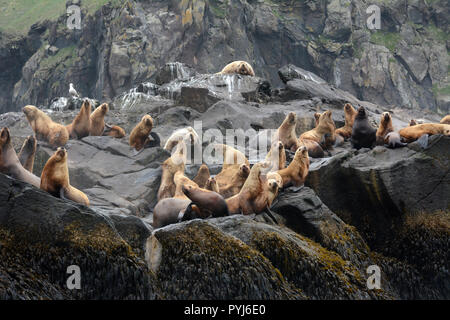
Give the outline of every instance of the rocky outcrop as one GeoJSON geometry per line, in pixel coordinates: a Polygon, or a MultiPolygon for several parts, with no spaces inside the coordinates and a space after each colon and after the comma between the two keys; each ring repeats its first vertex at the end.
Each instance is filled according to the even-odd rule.
{"type": "MultiPolygon", "coordinates": [[[[81,94],[103,101],[108,101],[143,82],[152,81],[160,85],[169,81],[168,73],[158,71],[169,61],[187,63],[200,73],[215,73],[232,60],[246,60],[253,65],[257,75],[270,81],[275,88],[281,84],[277,76],[278,68],[291,63],[315,73],[338,88],[350,92],[358,98],[391,108],[398,106],[420,110],[424,109],[449,113],[448,40],[448,2],[444,0],[427,2],[419,1],[372,1],[370,4],[379,6],[382,13],[381,30],[368,30],[366,10],[369,3],[358,1],[309,1],[296,4],[285,1],[236,1],[232,3],[207,0],[183,1],[166,0],[153,2],[131,1],[118,7],[107,3],[96,12],[83,12],[82,31],[66,29],[64,16],[55,21],[38,24],[20,41],[0,38],[0,54],[6,70],[0,81],[1,111],[17,110],[26,104],[48,105],[52,97],[67,95],[68,83],[73,82],[81,94]]],[[[195,72],[183,75],[193,76],[195,72]]]]}

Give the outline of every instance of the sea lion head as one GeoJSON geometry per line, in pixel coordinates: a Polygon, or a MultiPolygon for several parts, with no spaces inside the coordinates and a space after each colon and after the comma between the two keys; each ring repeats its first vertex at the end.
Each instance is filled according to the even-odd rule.
{"type": "Polygon", "coordinates": [[[67,153],[66,149],[62,147],[58,147],[55,153],[54,154],[54,160],[58,162],[65,161],[67,157],[67,153]]]}
{"type": "Polygon", "coordinates": [[[240,65],[239,70],[238,72],[242,75],[250,75],[250,72],[246,64],[247,63],[242,62],[240,65]]]}
{"type": "Polygon", "coordinates": [[[2,147],[9,144],[10,142],[10,132],[8,128],[6,127],[5,127],[1,129],[0,134],[0,147],[2,147]]]}
{"type": "Polygon", "coordinates": [[[390,113],[388,112],[383,112],[382,115],[382,122],[385,124],[389,123],[389,122],[391,119],[390,113]]]}
{"type": "Polygon", "coordinates": [[[142,122],[146,127],[151,128],[153,127],[153,118],[149,115],[147,114],[143,116],[141,122],[142,120],[142,122]]]}
{"type": "Polygon", "coordinates": [[[106,114],[109,110],[109,105],[106,103],[104,103],[99,107],[102,113],[102,114],[106,114]]]}
{"type": "Polygon", "coordinates": [[[357,117],[359,119],[363,119],[367,118],[367,116],[365,108],[362,106],[360,106],[358,110],[357,117]]]}
{"type": "Polygon", "coordinates": [[[284,144],[280,141],[278,141],[278,150],[280,150],[280,151],[284,149],[284,144]]]}
{"type": "Polygon", "coordinates": [[[250,173],[250,169],[248,165],[246,164],[241,164],[239,168],[239,172],[240,176],[244,177],[244,178],[248,177],[249,173],[250,173]]]}
{"type": "Polygon", "coordinates": [[[31,105],[26,105],[22,110],[25,115],[26,116],[28,120],[33,120],[35,117],[37,109],[36,107],[31,105]]]}
{"type": "Polygon", "coordinates": [[[307,146],[300,146],[296,151],[294,158],[295,159],[301,160],[308,157],[308,151],[306,147],[307,146]]]}
{"type": "Polygon", "coordinates": [[[351,112],[353,108],[353,107],[350,103],[346,103],[344,106],[344,111],[347,112],[351,112]]]}
{"type": "Polygon", "coordinates": [[[288,123],[291,124],[295,124],[297,116],[296,113],[292,112],[290,112],[287,117],[288,123]]]}
{"type": "Polygon", "coordinates": [[[321,114],[317,112],[313,114],[315,115],[314,116],[316,123],[318,123],[321,115],[321,114]]]}
{"type": "Polygon", "coordinates": [[[270,190],[274,192],[279,188],[280,188],[280,186],[278,182],[274,179],[270,179],[268,180],[268,184],[269,190],[270,190]]]}

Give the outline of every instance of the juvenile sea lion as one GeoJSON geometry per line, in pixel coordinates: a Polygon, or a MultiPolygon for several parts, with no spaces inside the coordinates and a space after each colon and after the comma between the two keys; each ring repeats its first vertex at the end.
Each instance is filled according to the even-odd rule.
{"type": "Polygon", "coordinates": [[[425,123],[423,124],[419,124],[412,126],[406,127],[400,130],[399,131],[400,136],[408,143],[412,142],[420,138],[421,136],[426,134],[430,136],[437,134],[443,134],[449,136],[450,134],[450,125],[448,124],[425,123]]]}
{"type": "Polygon", "coordinates": [[[50,117],[36,107],[31,105],[28,105],[23,108],[23,111],[35,134],[37,139],[40,140],[46,141],[53,147],[64,146],[69,138],[69,134],[65,126],[56,123],[52,121],[50,117]]]}
{"type": "Polygon", "coordinates": [[[409,126],[413,126],[418,124],[416,120],[415,119],[411,119],[409,125],[409,126]]]}
{"type": "Polygon", "coordinates": [[[199,169],[196,176],[194,177],[193,181],[201,188],[205,188],[205,186],[207,182],[210,177],[210,172],[208,167],[206,164],[202,164],[199,169]]]}
{"type": "Polygon", "coordinates": [[[450,126],[450,115],[447,115],[441,119],[440,124],[449,124],[450,126]]]}
{"type": "Polygon", "coordinates": [[[309,167],[310,163],[307,148],[303,146],[298,148],[295,154],[294,158],[287,168],[280,170],[277,172],[281,177],[283,182],[282,185],[283,189],[293,185],[297,187],[301,186],[304,182],[306,178],[309,171],[309,167]]]}
{"type": "Polygon", "coordinates": [[[11,142],[11,138],[9,129],[5,127],[0,130],[0,172],[7,175],[30,184],[38,188],[40,187],[40,178],[36,176],[22,166],[13,147],[11,142]]]}
{"type": "Polygon", "coordinates": [[[28,136],[25,140],[19,153],[18,157],[20,162],[25,169],[32,173],[33,171],[35,157],[37,146],[37,141],[34,136],[28,136]]]}
{"type": "Polygon", "coordinates": [[[216,180],[214,177],[210,177],[207,181],[205,185],[204,189],[208,190],[213,191],[220,194],[220,190],[216,180]]]}
{"type": "Polygon", "coordinates": [[[167,225],[177,223],[180,219],[183,216],[184,212],[191,202],[191,200],[187,198],[186,199],[172,198],[165,198],[158,202],[153,211],[153,228],[160,228],[167,225]]]}
{"type": "Polygon", "coordinates": [[[270,171],[274,171],[279,170],[285,168],[286,164],[286,155],[283,143],[280,141],[274,141],[271,146],[271,148],[265,159],[265,161],[270,163],[270,171]]]}
{"type": "Polygon", "coordinates": [[[79,112],[71,124],[67,125],[66,128],[69,134],[69,137],[73,139],[81,139],[84,137],[89,136],[90,132],[91,125],[90,121],[91,111],[91,105],[89,100],[85,99],[81,107],[79,112]]]}
{"type": "Polygon", "coordinates": [[[150,142],[149,135],[153,127],[153,120],[150,115],[146,114],[142,118],[141,120],[131,132],[129,140],[129,143],[131,147],[135,148],[136,151],[140,151],[150,142]]]}
{"type": "Polygon", "coordinates": [[[45,165],[41,175],[41,181],[40,188],[56,197],[63,199],[66,198],[89,207],[89,199],[83,192],[70,185],[68,168],[67,163],[67,153],[66,149],[59,147],[55,153],[51,156],[45,165]]]}
{"type": "Polygon", "coordinates": [[[401,138],[398,132],[389,132],[384,138],[384,143],[386,147],[390,148],[394,148],[403,147],[407,145],[407,144],[402,142],[401,139],[401,138]]]}
{"type": "Polygon", "coordinates": [[[221,72],[218,73],[221,74],[239,74],[244,75],[255,76],[254,70],[253,69],[250,64],[244,61],[235,61],[231,63],[230,63],[223,68],[221,72]]]}
{"type": "Polygon", "coordinates": [[[115,138],[121,138],[125,137],[126,134],[124,129],[116,125],[111,126],[107,124],[105,124],[105,128],[103,132],[103,136],[111,136],[115,138]]]}
{"type": "Polygon", "coordinates": [[[351,141],[352,147],[356,149],[367,148],[372,148],[376,141],[376,130],[370,124],[364,107],[361,106],[358,110],[354,123],[352,131],[351,141]]]}
{"type": "Polygon", "coordinates": [[[286,117],[278,129],[276,134],[273,140],[278,140],[282,142],[286,150],[295,151],[298,147],[297,135],[295,130],[297,121],[297,116],[295,112],[290,112],[286,117]]]}
{"type": "Polygon", "coordinates": [[[392,120],[391,116],[389,112],[383,112],[381,116],[380,123],[379,127],[376,132],[376,145],[384,145],[385,137],[387,134],[394,131],[392,120]]]}
{"type": "Polygon", "coordinates": [[[103,103],[93,111],[89,118],[90,124],[90,135],[93,136],[102,136],[105,128],[105,123],[104,119],[106,115],[106,114],[109,110],[109,106],[107,103],[103,103]]]}
{"type": "Polygon", "coordinates": [[[350,138],[351,138],[353,125],[357,112],[353,106],[349,103],[344,104],[345,121],[345,125],[342,127],[335,130],[336,134],[341,136],[346,140],[350,138]]]}
{"type": "Polygon", "coordinates": [[[269,209],[271,207],[273,202],[277,196],[279,191],[279,189],[283,187],[283,181],[282,177],[277,173],[279,172],[269,172],[267,175],[268,191],[269,195],[268,196],[268,205],[269,209]]]}

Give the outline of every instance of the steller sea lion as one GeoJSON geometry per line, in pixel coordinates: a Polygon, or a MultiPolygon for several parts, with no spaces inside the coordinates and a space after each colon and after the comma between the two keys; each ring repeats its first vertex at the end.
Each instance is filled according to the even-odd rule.
{"type": "Polygon", "coordinates": [[[372,148],[376,141],[376,130],[370,124],[364,107],[361,106],[358,110],[354,123],[352,131],[351,141],[352,147],[356,149],[367,148],[372,148]]]}
{"type": "Polygon", "coordinates": [[[202,164],[199,169],[196,176],[194,177],[193,181],[201,188],[205,188],[205,186],[207,182],[210,177],[210,172],[208,167],[206,164],[202,164]]]}
{"type": "Polygon", "coordinates": [[[20,162],[25,169],[32,173],[33,171],[35,156],[37,148],[37,141],[34,136],[28,136],[25,140],[22,146],[18,156],[20,162]]]}
{"type": "Polygon", "coordinates": [[[427,134],[428,135],[442,134],[450,136],[450,125],[446,124],[425,123],[423,124],[419,124],[403,128],[399,132],[400,136],[408,143],[412,142],[418,139],[423,135],[427,134]]]}
{"type": "MultiPolygon", "coordinates": [[[[203,218],[207,218],[210,216],[215,217],[219,217],[228,216],[229,212],[228,207],[224,198],[219,194],[213,191],[206,190],[192,185],[182,186],[182,190],[186,196],[190,199],[197,209],[195,211],[196,217],[203,218]]],[[[191,212],[192,206],[189,206],[185,212],[186,216],[193,212],[191,212]]]]}
{"type": "Polygon", "coordinates": [[[282,142],[286,150],[294,151],[298,148],[298,144],[296,132],[297,114],[291,111],[286,117],[278,129],[273,139],[274,141],[278,141],[278,140],[282,142]]]}
{"type": "Polygon", "coordinates": [[[90,135],[93,136],[102,136],[105,128],[105,123],[104,119],[106,115],[106,114],[109,110],[109,106],[107,103],[103,103],[93,111],[89,118],[90,124],[90,135]]]}
{"type": "Polygon", "coordinates": [[[207,181],[205,185],[204,189],[208,190],[213,191],[220,194],[220,190],[216,180],[214,177],[210,177],[207,181]]]}
{"type": "Polygon", "coordinates": [[[150,142],[149,135],[153,127],[153,120],[150,115],[146,114],[142,118],[141,120],[130,133],[129,143],[131,147],[135,148],[136,151],[140,151],[150,142]]]}
{"type": "Polygon", "coordinates": [[[38,188],[40,187],[40,178],[36,176],[22,166],[12,145],[11,140],[9,129],[5,127],[0,130],[0,172],[7,175],[30,184],[38,188]]]}
{"type": "Polygon", "coordinates": [[[413,126],[418,124],[416,120],[415,119],[411,119],[409,125],[409,126],[413,126]]]}
{"type": "Polygon", "coordinates": [[[304,182],[307,176],[309,169],[310,162],[309,159],[308,152],[306,147],[303,146],[298,148],[295,154],[294,158],[287,168],[277,171],[277,172],[281,177],[283,182],[281,187],[286,188],[292,185],[297,187],[301,186],[304,182]]]}
{"type": "Polygon", "coordinates": [[[173,197],[176,198],[185,199],[187,198],[183,191],[183,187],[188,186],[189,186],[199,187],[196,183],[187,177],[185,176],[184,172],[180,171],[177,171],[174,175],[173,182],[174,180],[175,188],[175,192],[173,197]]]}
{"type": "Polygon", "coordinates": [[[153,228],[160,228],[164,226],[178,222],[183,215],[184,212],[191,202],[190,199],[169,198],[165,198],[158,202],[153,211],[153,228]]]}
{"type": "Polygon", "coordinates": [[[71,139],[81,139],[84,137],[89,136],[91,126],[90,122],[91,110],[91,105],[89,100],[85,99],[81,107],[79,112],[71,124],[67,125],[66,128],[68,132],[71,139]]]}
{"type": "Polygon", "coordinates": [[[111,136],[115,138],[121,138],[125,137],[126,134],[124,129],[116,125],[111,126],[107,124],[105,124],[105,128],[103,132],[103,136],[111,136]]]}
{"type": "Polygon", "coordinates": [[[42,171],[40,188],[56,197],[63,199],[66,198],[89,207],[89,199],[83,192],[70,185],[68,168],[67,163],[67,153],[66,149],[59,147],[55,153],[49,158],[42,171]]]}
{"type": "Polygon", "coordinates": [[[300,135],[299,140],[311,140],[316,142],[321,145],[322,148],[328,149],[332,147],[336,140],[335,131],[336,130],[334,122],[332,118],[332,110],[328,110],[321,114],[320,113],[319,121],[317,127],[304,133],[300,135]]]}
{"type": "Polygon", "coordinates": [[[31,105],[27,105],[22,109],[35,134],[37,139],[45,141],[49,143],[53,147],[64,146],[69,138],[69,134],[65,126],[56,123],[52,121],[50,117],[36,107],[31,105]]]}
{"type": "Polygon", "coordinates": [[[384,145],[385,137],[387,134],[394,131],[392,120],[391,116],[389,112],[383,112],[381,116],[380,123],[379,127],[376,132],[376,145],[384,145]]]}
{"type": "Polygon", "coordinates": [[[345,119],[345,123],[343,127],[336,129],[335,132],[336,134],[341,136],[346,140],[350,138],[351,138],[353,125],[357,112],[353,106],[349,103],[346,103],[344,106],[345,119]]]}
{"type": "Polygon", "coordinates": [[[159,201],[165,198],[172,198],[175,194],[176,186],[174,182],[174,175],[178,172],[183,172],[184,174],[185,168],[185,163],[182,159],[183,155],[181,150],[180,152],[174,154],[163,162],[161,166],[162,166],[162,173],[160,186],[157,195],[157,200],[159,201]]]}
{"type": "Polygon", "coordinates": [[[268,199],[268,205],[269,209],[271,207],[273,202],[277,196],[279,191],[279,189],[283,187],[283,181],[282,177],[277,173],[279,172],[270,172],[267,174],[268,192],[269,192],[268,199]]]}
{"type": "Polygon", "coordinates": [[[219,74],[239,74],[244,75],[255,76],[254,70],[253,69],[250,64],[244,61],[234,61],[225,66],[219,74]]]}
{"type": "Polygon", "coordinates": [[[247,178],[250,172],[250,166],[244,163],[238,166],[230,166],[225,169],[215,176],[219,190],[219,192],[224,198],[228,198],[233,196],[239,193],[247,178]]]}

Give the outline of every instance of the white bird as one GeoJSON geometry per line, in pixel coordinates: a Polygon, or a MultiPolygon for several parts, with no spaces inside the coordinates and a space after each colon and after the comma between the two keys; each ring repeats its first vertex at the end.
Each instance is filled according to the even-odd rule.
{"type": "Polygon", "coordinates": [[[72,83],[70,83],[70,85],[69,94],[73,97],[79,97],[79,96],[72,83]]]}

